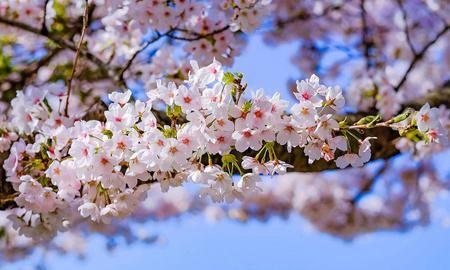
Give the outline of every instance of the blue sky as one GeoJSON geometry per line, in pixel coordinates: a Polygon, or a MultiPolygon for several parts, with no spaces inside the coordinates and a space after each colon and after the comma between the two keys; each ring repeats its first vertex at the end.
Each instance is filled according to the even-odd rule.
{"type": "MultiPolygon", "coordinates": [[[[214,224],[207,223],[203,216],[187,216],[180,219],[175,219],[162,223],[149,222],[144,226],[150,233],[159,235],[160,239],[157,243],[150,245],[140,243],[129,246],[121,244],[112,253],[105,250],[105,238],[98,236],[92,237],[89,242],[87,259],[81,261],[73,256],[62,256],[58,254],[47,254],[46,259],[46,266],[48,270],[62,269],[66,270],[95,269],[121,270],[126,269],[213,269],[217,270],[285,269],[343,269],[347,270],[358,269],[407,269],[411,270],[422,269],[450,269],[450,230],[437,224],[426,227],[420,227],[408,232],[380,232],[360,237],[351,242],[346,242],[340,239],[321,233],[313,232],[301,218],[293,217],[288,220],[273,219],[265,223],[253,221],[245,225],[231,221],[224,221],[214,224]]],[[[250,89],[265,88],[269,94],[278,89],[287,97],[286,84],[288,78],[296,78],[298,73],[289,60],[298,47],[293,44],[276,47],[267,47],[257,35],[251,42],[244,56],[238,57],[233,71],[243,72],[246,76],[250,89]]],[[[0,266],[0,269],[15,270],[34,269],[40,258],[39,253],[28,260],[9,265],[0,266]]],[[[439,206],[449,209],[448,201],[439,206]]]]}
{"type": "MultiPolygon", "coordinates": [[[[440,226],[420,227],[406,233],[384,232],[363,236],[351,242],[346,242],[328,235],[310,231],[301,219],[295,217],[286,221],[275,218],[266,223],[253,221],[245,225],[230,221],[224,221],[214,224],[207,223],[202,216],[194,216],[169,221],[163,224],[149,222],[146,226],[150,232],[158,234],[161,239],[153,245],[139,244],[128,246],[122,243],[112,253],[104,250],[105,239],[97,236],[91,239],[88,251],[89,257],[83,261],[71,256],[52,254],[46,257],[47,269],[84,270],[105,269],[112,270],[135,269],[214,269],[218,270],[287,269],[343,269],[347,270],[360,269],[372,270],[387,269],[421,269],[448,270],[450,266],[450,231],[440,226]]],[[[1,269],[27,269],[38,261],[36,256],[34,259],[11,266],[6,266],[1,269]]]]}

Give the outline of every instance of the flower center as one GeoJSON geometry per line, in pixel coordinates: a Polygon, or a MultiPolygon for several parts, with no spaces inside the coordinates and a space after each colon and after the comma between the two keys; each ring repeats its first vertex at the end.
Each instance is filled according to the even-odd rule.
{"type": "Polygon", "coordinates": [[[433,130],[431,130],[428,132],[428,136],[429,135],[432,140],[433,138],[433,140],[437,138],[437,131],[433,130]]]}
{"type": "Polygon", "coordinates": [[[176,154],[178,151],[178,149],[174,146],[173,146],[169,148],[169,152],[172,154],[176,154]]]}
{"type": "Polygon", "coordinates": [[[106,166],[109,162],[110,161],[106,158],[105,157],[101,158],[100,163],[104,166],[106,166]]]}
{"type": "Polygon", "coordinates": [[[185,103],[190,104],[192,100],[189,96],[185,96],[187,97],[183,97],[185,98],[183,99],[185,103]]]}
{"type": "Polygon", "coordinates": [[[120,141],[122,142],[118,142],[116,146],[117,148],[121,150],[125,150],[126,146],[124,142],[120,141]]]}
{"type": "Polygon", "coordinates": [[[249,138],[253,136],[252,135],[250,131],[245,131],[244,130],[243,135],[245,138],[249,138]]]}
{"type": "Polygon", "coordinates": [[[254,113],[255,117],[260,118],[262,118],[263,114],[261,111],[257,111],[254,113]]]}
{"type": "Polygon", "coordinates": [[[290,133],[294,131],[294,129],[292,125],[286,125],[285,128],[286,131],[290,133]]]}
{"type": "Polygon", "coordinates": [[[61,170],[58,168],[54,168],[53,170],[53,174],[54,173],[58,175],[62,174],[61,173],[61,170]]]}
{"type": "Polygon", "coordinates": [[[308,100],[310,99],[310,97],[309,93],[305,92],[303,93],[301,94],[303,95],[301,95],[303,99],[308,100]]]}

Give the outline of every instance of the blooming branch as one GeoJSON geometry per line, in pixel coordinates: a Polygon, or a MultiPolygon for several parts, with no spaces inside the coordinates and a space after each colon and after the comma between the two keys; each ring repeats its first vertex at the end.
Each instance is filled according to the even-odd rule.
{"type": "Polygon", "coordinates": [[[449,67],[448,24],[445,18],[450,9],[444,1],[374,1],[354,0],[342,2],[279,0],[168,1],[114,0],[56,1],[2,1],[0,8],[0,207],[0,232],[0,251],[14,240],[27,238],[28,243],[40,243],[51,240],[58,232],[73,228],[82,223],[119,232],[120,219],[153,217],[164,218],[185,212],[203,210],[243,221],[252,217],[264,219],[275,214],[286,216],[291,212],[299,212],[320,230],[346,238],[378,229],[402,229],[411,227],[409,210],[424,220],[428,218],[428,204],[433,194],[449,187],[427,163],[434,152],[448,149],[450,122],[450,90],[445,84],[449,67]],[[292,60],[302,74],[317,74],[289,85],[296,100],[291,104],[278,93],[267,96],[261,88],[253,92],[241,72],[226,72],[222,66],[231,66],[236,56],[240,55],[256,29],[263,30],[266,41],[273,44],[294,40],[301,46],[292,60]],[[291,175],[278,179],[273,189],[263,178],[288,172],[305,172],[301,176],[291,175]],[[394,163],[406,156],[412,168],[398,168],[394,163]],[[322,82],[349,81],[349,87],[325,86],[322,82]],[[178,192],[175,199],[159,201],[158,197],[178,192]],[[386,197],[373,198],[380,188],[386,188],[386,197]],[[148,200],[157,206],[152,210],[142,210],[148,200]],[[361,168],[310,174],[349,167],[361,168]],[[185,199],[191,190],[196,198],[185,199]],[[409,153],[393,159],[398,153],[409,153]],[[396,193],[400,185],[403,193],[396,193]]]}
{"type": "Polygon", "coordinates": [[[50,235],[71,223],[72,214],[98,222],[110,222],[112,218],[128,216],[153,183],[159,183],[163,191],[191,182],[200,187],[200,197],[209,197],[215,202],[229,202],[259,191],[260,175],[282,174],[293,167],[297,172],[329,168],[333,166],[313,167],[319,162],[343,168],[348,166],[361,167],[372,158],[371,141],[378,141],[361,130],[395,130],[413,145],[427,146],[434,149],[447,144],[448,128],[438,119],[439,110],[426,104],[418,113],[411,109],[386,121],[379,116],[367,116],[354,123],[337,119],[337,113],[343,108],[345,101],[340,88],[323,86],[316,76],[297,82],[296,103],[288,110],[288,103],[277,93],[266,97],[262,89],[253,92],[250,99],[242,99],[241,95],[246,90],[241,73],[223,72],[219,61],[203,67],[192,61],[193,71],[183,84],[157,82],[156,87],[148,92],[148,102],[130,102],[131,92],[115,92],[109,95],[111,102],[104,114],[105,122],[80,120],[82,114],[75,112],[67,117],[61,110],[62,98],[51,93],[42,93],[32,88],[20,93],[12,102],[11,121],[13,127],[3,130],[3,147],[6,151],[12,141],[9,157],[3,163],[7,179],[18,194],[14,202],[32,216],[12,216],[19,228],[44,225],[50,235]],[[58,217],[63,223],[32,225],[36,217],[58,217]],[[165,122],[156,117],[154,107],[165,106],[165,122]],[[299,150],[307,161],[297,161],[299,150]],[[235,173],[241,176],[236,184],[232,178],[235,173]]]}

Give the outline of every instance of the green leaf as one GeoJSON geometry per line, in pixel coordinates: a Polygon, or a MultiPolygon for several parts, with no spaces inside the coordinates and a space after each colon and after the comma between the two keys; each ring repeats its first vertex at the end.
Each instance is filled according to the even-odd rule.
{"type": "Polygon", "coordinates": [[[237,159],[235,155],[231,154],[226,154],[222,156],[222,164],[237,164],[237,159]]]}
{"type": "Polygon", "coordinates": [[[422,138],[426,137],[416,129],[410,129],[405,135],[405,137],[412,141],[417,143],[418,142],[422,140],[422,138]]]}
{"type": "Polygon", "coordinates": [[[163,134],[164,137],[167,138],[176,138],[177,133],[175,129],[171,128],[166,128],[162,130],[163,134]]]}
{"type": "Polygon", "coordinates": [[[111,130],[106,129],[102,131],[102,134],[106,136],[110,139],[112,138],[113,134],[111,130]]]}
{"type": "Polygon", "coordinates": [[[11,57],[7,55],[3,55],[1,51],[0,52],[0,79],[6,77],[14,71],[14,69],[11,63],[11,57]]]}
{"type": "Polygon", "coordinates": [[[239,72],[235,72],[234,75],[235,75],[239,78],[238,79],[242,80],[244,75],[242,74],[244,73],[239,72]]]}
{"type": "Polygon", "coordinates": [[[64,4],[57,0],[55,0],[53,3],[53,8],[55,12],[56,16],[63,18],[66,16],[66,8],[64,4]]]}
{"type": "Polygon", "coordinates": [[[379,116],[379,115],[374,116],[370,115],[360,119],[360,120],[355,123],[355,125],[363,125],[368,124],[374,121],[376,121],[379,116]]]}
{"type": "Polygon", "coordinates": [[[52,110],[51,106],[50,106],[48,101],[47,98],[44,98],[43,101],[43,103],[47,109],[49,113],[52,113],[53,110],[52,110]]]}
{"type": "Polygon", "coordinates": [[[242,107],[242,110],[245,112],[249,112],[251,110],[252,106],[252,102],[250,101],[245,101],[242,107]]]}
{"type": "Polygon", "coordinates": [[[181,106],[175,104],[171,106],[168,106],[166,109],[166,114],[169,118],[174,119],[175,119],[181,116],[182,112],[182,110],[181,106]]]}
{"type": "Polygon", "coordinates": [[[342,128],[348,127],[348,122],[347,124],[346,120],[341,121],[339,123],[339,127],[342,128]]]}
{"type": "Polygon", "coordinates": [[[223,77],[223,83],[227,85],[232,84],[234,82],[235,78],[233,74],[229,72],[226,72],[223,77]]]}
{"type": "Polygon", "coordinates": [[[32,161],[32,165],[34,169],[39,170],[45,170],[45,164],[43,163],[41,159],[35,159],[32,161]]]}
{"type": "Polygon", "coordinates": [[[173,111],[174,117],[178,117],[181,116],[182,112],[182,110],[181,106],[174,104],[173,107],[173,111]]]}
{"type": "Polygon", "coordinates": [[[374,127],[376,123],[380,121],[382,119],[380,115],[378,115],[368,123],[368,127],[374,127]]]}
{"type": "Polygon", "coordinates": [[[402,121],[406,119],[407,119],[410,114],[410,111],[407,111],[393,118],[393,123],[397,123],[402,121]]]}

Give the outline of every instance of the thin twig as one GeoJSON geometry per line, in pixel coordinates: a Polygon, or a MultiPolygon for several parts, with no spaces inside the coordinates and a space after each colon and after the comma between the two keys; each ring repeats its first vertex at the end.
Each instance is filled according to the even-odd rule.
{"type": "Polygon", "coordinates": [[[390,120],[389,121],[378,123],[371,125],[366,124],[354,125],[346,127],[348,129],[367,129],[381,127],[389,127],[393,122],[394,121],[390,120]]]}
{"type": "Polygon", "coordinates": [[[43,12],[43,20],[41,28],[41,33],[46,34],[48,33],[48,30],[46,24],[47,8],[47,6],[49,2],[49,0],[45,0],[43,12]]]}
{"type": "MultiPolygon", "coordinates": [[[[3,16],[0,16],[0,23],[13,27],[38,35],[42,36],[50,40],[56,44],[64,48],[71,50],[75,52],[77,51],[77,47],[71,42],[61,38],[53,34],[49,33],[42,33],[40,29],[31,26],[17,21],[7,19],[3,16]]],[[[105,65],[102,60],[97,57],[89,52],[88,51],[80,50],[80,55],[87,59],[99,67],[103,72],[107,72],[105,65]]]]}
{"type": "Polygon", "coordinates": [[[138,55],[152,44],[159,40],[163,37],[168,37],[172,39],[188,41],[194,41],[206,38],[217,34],[225,31],[229,29],[229,25],[211,32],[206,34],[201,34],[189,31],[185,29],[175,28],[170,30],[165,33],[161,34],[162,33],[157,32],[155,36],[151,39],[142,44],[140,48],[133,54],[124,66],[120,71],[118,77],[119,82],[126,87],[127,87],[126,81],[124,77],[125,73],[131,66],[138,55]],[[173,35],[175,31],[184,32],[196,36],[192,38],[186,37],[181,37],[173,35]]]}
{"type": "Polygon", "coordinates": [[[229,25],[226,26],[221,28],[213,31],[206,34],[202,34],[188,31],[186,29],[182,29],[176,28],[175,30],[188,33],[191,35],[196,36],[194,37],[189,37],[175,36],[171,34],[173,33],[169,33],[166,35],[172,39],[186,41],[195,41],[210,37],[223,32],[229,29],[229,25]]]}
{"type": "Polygon", "coordinates": [[[125,72],[130,68],[133,62],[138,55],[152,44],[156,42],[161,38],[165,36],[169,33],[172,31],[170,31],[164,34],[161,34],[157,31],[156,36],[142,44],[140,48],[133,54],[124,66],[120,71],[118,76],[119,82],[121,82],[126,88],[127,86],[124,77],[125,72]]]}
{"type": "Polygon", "coordinates": [[[47,65],[62,49],[59,47],[54,48],[56,49],[50,50],[49,50],[47,54],[43,57],[37,61],[32,63],[27,64],[26,68],[23,69],[18,71],[17,72],[20,78],[20,80],[11,80],[8,82],[13,83],[21,83],[22,80],[24,84],[26,82],[25,81],[30,79],[33,75],[37,73],[37,72],[42,66],[47,65]]]}
{"type": "Polygon", "coordinates": [[[87,30],[88,22],[88,0],[85,0],[85,5],[83,17],[83,22],[82,31],[78,45],[76,49],[76,53],[75,58],[74,60],[71,74],[67,82],[67,97],[65,107],[65,116],[68,117],[68,113],[69,101],[71,93],[72,87],[72,82],[75,75],[77,66],[80,56],[81,47],[87,30]]]}
{"type": "Polygon", "coordinates": [[[306,21],[312,19],[320,18],[325,16],[334,11],[340,10],[343,6],[344,5],[330,5],[323,10],[322,14],[315,14],[309,13],[302,11],[293,16],[283,20],[274,21],[277,28],[278,29],[285,27],[285,26],[298,21],[306,21]]]}
{"type": "Polygon", "coordinates": [[[359,201],[360,201],[362,197],[370,192],[373,188],[377,180],[388,170],[389,166],[389,161],[385,160],[384,162],[383,160],[383,165],[379,168],[375,175],[368,181],[364,184],[358,192],[352,199],[350,204],[354,205],[359,201]]]}
{"type": "Polygon", "coordinates": [[[372,61],[371,60],[371,55],[370,50],[373,46],[372,42],[369,38],[369,29],[367,21],[367,12],[365,6],[365,0],[361,0],[360,2],[360,6],[361,12],[360,11],[362,27],[361,33],[362,37],[362,43],[364,51],[364,55],[366,59],[366,69],[369,70],[373,65],[372,61]]]}
{"type": "Polygon", "coordinates": [[[397,0],[397,2],[400,8],[405,26],[404,27],[405,34],[406,36],[407,42],[413,54],[415,55],[417,54],[415,49],[413,45],[409,30],[407,17],[407,13],[402,1],[403,0],[397,0]]]}
{"type": "Polygon", "coordinates": [[[446,34],[446,33],[450,28],[450,24],[447,24],[436,36],[435,38],[430,41],[424,46],[422,50],[417,53],[414,57],[403,76],[399,82],[394,88],[395,91],[398,91],[406,81],[409,74],[413,69],[418,62],[424,57],[429,48],[437,42],[442,36],[446,34]]]}
{"type": "Polygon", "coordinates": [[[17,192],[15,192],[11,194],[7,194],[1,193],[0,196],[0,210],[4,210],[17,207],[17,205],[15,201],[15,198],[20,194],[17,192]]]}

